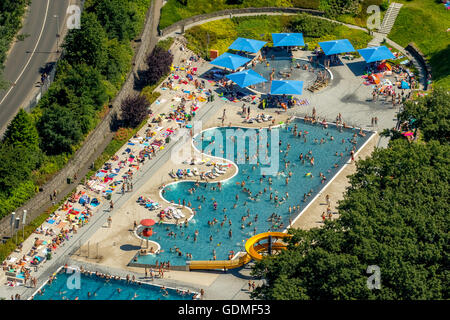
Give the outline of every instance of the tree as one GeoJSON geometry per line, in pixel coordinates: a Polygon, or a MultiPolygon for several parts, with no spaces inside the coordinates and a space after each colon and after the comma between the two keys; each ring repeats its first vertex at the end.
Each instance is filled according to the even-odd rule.
{"type": "Polygon", "coordinates": [[[70,29],[65,39],[63,46],[66,50],[66,53],[64,57],[71,65],[84,63],[100,70],[107,62],[106,57],[106,44],[107,36],[99,21],[94,13],[83,12],[81,19],[81,29],[70,29]]]}
{"type": "MultiPolygon", "coordinates": [[[[98,70],[93,67],[83,63],[83,64],[68,65],[67,64],[60,68],[58,72],[58,80],[61,81],[61,86],[73,92],[74,96],[79,98],[83,97],[87,99],[91,105],[94,105],[98,111],[107,100],[107,97],[104,86],[102,83],[102,76],[98,70]]],[[[64,103],[59,105],[65,105],[64,103]]]]}
{"type": "Polygon", "coordinates": [[[31,115],[30,115],[22,109],[20,109],[16,116],[13,119],[8,126],[3,140],[5,144],[16,146],[21,146],[31,151],[39,151],[39,135],[31,115]]]}
{"type": "Polygon", "coordinates": [[[450,140],[450,93],[442,89],[436,89],[429,96],[412,101],[407,101],[404,106],[404,111],[398,115],[399,120],[408,122],[411,128],[419,128],[425,140],[426,141],[437,140],[443,143],[448,143],[450,140]]]}
{"type": "Polygon", "coordinates": [[[119,43],[117,39],[110,39],[107,44],[107,50],[108,62],[102,71],[102,73],[115,87],[119,89],[121,84],[125,81],[125,78],[130,67],[132,58],[133,52],[129,46],[124,44],[119,43]]]}
{"type": "Polygon", "coordinates": [[[2,143],[0,146],[0,193],[8,197],[10,196],[14,189],[29,179],[33,170],[38,167],[42,159],[41,154],[38,150],[32,150],[28,149],[23,145],[15,145],[2,143]]]}
{"type": "Polygon", "coordinates": [[[47,154],[54,155],[72,151],[72,146],[76,144],[82,137],[82,132],[74,114],[70,109],[53,104],[48,108],[45,109],[38,124],[38,129],[41,139],[41,147],[47,154]]]}
{"type": "Polygon", "coordinates": [[[450,146],[433,141],[426,144],[410,143],[402,138],[392,141],[388,149],[377,149],[370,158],[357,162],[357,172],[350,177],[350,186],[338,207],[340,218],[332,221],[327,221],[323,227],[309,230],[290,230],[293,235],[288,249],[278,255],[266,258],[256,264],[252,274],[265,277],[268,283],[255,291],[254,297],[265,299],[425,299],[448,299],[448,257],[450,240],[448,230],[450,219],[448,212],[448,200],[450,177],[450,146]],[[371,264],[379,266],[381,273],[381,290],[370,290],[366,284],[368,278],[367,269],[371,264]]]}
{"type": "Polygon", "coordinates": [[[161,78],[170,72],[170,67],[173,61],[173,55],[167,51],[159,47],[155,47],[151,54],[147,57],[146,61],[148,68],[144,74],[143,79],[148,85],[152,85],[157,83],[161,78]]]}
{"type": "Polygon", "coordinates": [[[146,98],[142,95],[136,95],[132,96],[127,96],[122,103],[121,107],[122,113],[121,117],[125,125],[131,127],[135,128],[148,116],[149,110],[150,105],[146,98]]]}
{"type": "Polygon", "coordinates": [[[333,32],[338,25],[339,24],[326,20],[318,19],[307,14],[298,14],[289,24],[289,30],[296,32],[301,32],[306,37],[319,38],[325,35],[333,34],[333,32]]]}
{"type": "Polygon", "coordinates": [[[139,26],[136,13],[129,4],[129,1],[119,0],[94,0],[87,9],[89,12],[93,12],[97,15],[98,19],[108,34],[109,39],[118,39],[118,41],[131,41],[138,33],[139,26]]]}
{"type": "Polygon", "coordinates": [[[355,14],[358,12],[359,0],[328,0],[324,1],[320,1],[320,5],[319,9],[324,11],[328,17],[336,17],[340,15],[347,14],[355,14]]]}

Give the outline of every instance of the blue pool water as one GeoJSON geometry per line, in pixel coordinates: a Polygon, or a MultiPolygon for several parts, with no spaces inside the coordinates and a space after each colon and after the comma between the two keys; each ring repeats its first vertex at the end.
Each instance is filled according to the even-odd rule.
{"type": "Polygon", "coordinates": [[[115,280],[111,279],[107,281],[94,275],[88,275],[80,274],[80,289],[69,289],[67,282],[72,283],[69,277],[73,275],[62,272],[57,274],[56,279],[52,281],[52,284],[46,284],[43,289],[43,294],[38,293],[34,296],[34,300],[74,300],[77,296],[79,300],[170,300],[193,300],[193,294],[187,294],[182,295],[171,289],[166,289],[169,294],[164,296],[160,287],[151,285],[144,284],[140,285],[131,283],[127,284],[125,280],[115,280]],[[91,297],[87,296],[90,291],[91,297]],[[117,288],[121,289],[119,294],[117,288]],[[135,294],[138,296],[134,299],[135,294]]]}
{"type": "MultiPolygon", "coordinates": [[[[324,71],[324,67],[317,64],[311,65],[310,61],[299,59],[294,59],[294,62],[287,51],[276,47],[274,48],[267,49],[265,55],[269,66],[264,63],[257,63],[252,69],[263,76],[264,78],[269,79],[272,72],[274,69],[273,80],[298,80],[303,81],[303,88],[305,89],[314,83],[317,78],[318,73],[324,71]],[[308,65],[308,70],[303,69],[303,65],[308,65]],[[296,68],[298,64],[301,68],[296,68]],[[290,74],[289,78],[286,74],[290,74]]],[[[271,87],[271,81],[260,83],[253,86],[255,90],[262,93],[270,93],[271,87]]]]}
{"type": "Polygon", "coordinates": [[[325,129],[320,125],[312,125],[297,119],[286,127],[275,128],[269,131],[267,141],[269,145],[268,157],[276,156],[272,150],[272,135],[280,137],[274,141],[276,145],[281,139],[281,145],[279,149],[278,169],[275,176],[263,175],[261,168],[270,166],[257,166],[251,155],[250,138],[246,139],[245,149],[249,154],[250,163],[244,160],[242,152],[238,156],[237,143],[225,145],[231,141],[225,131],[238,128],[218,128],[204,131],[203,143],[199,134],[194,139],[194,145],[208,154],[212,150],[212,155],[223,157],[233,151],[234,157],[229,159],[238,164],[239,172],[233,178],[223,183],[221,192],[217,187],[217,183],[200,183],[200,187],[195,187],[195,182],[186,181],[166,186],[164,196],[167,200],[182,203],[183,199],[197,209],[197,213],[187,226],[163,225],[155,225],[150,239],[160,243],[162,252],[156,255],[137,256],[137,264],[153,264],[157,261],[170,261],[172,265],[186,265],[186,253],[192,254],[192,260],[213,260],[213,250],[215,250],[217,260],[226,260],[231,251],[244,251],[244,242],[256,233],[270,231],[281,231],[289,225],[289,219],[294,220],[299,213],[350,158],[350,151],[354,145],[357,151],[371,134],[367,132],[365,137],[356,136],[356,144],[350,143],[356,130],[346,129],[341,132],[334,126],[325,129]],[[295,123],[300,131],[308,131],[306,143],[302,137],[293,137],[292,130],[295,123]],[[305,156],[310,150],[315,160],[313,167],[307,159],[303,164],[299,159],[300,152],[305,156]],[[278,195],[279,199],[286,198],[282,203],[275,204],[274,200],[270,200],[270,194],[278,195]],[[245,187],[250,189],[252,197],[245,193],[237,182],[246,182],[245,187]],[[267,220],[274,213],[283,218],[278,223],[267,220]],[[300,211],[293,210],[289,214],[289,207],[300,205],[300,211]],[[207,223],[215,218],[219,221],[214,226],[207,223]],[[290,170],[292,175],[286,186],[286,180],[290,170]],[[223,148],[219,148],[218,139],[222,139],[223,148]],[[304,195],[311,191],[311,195],[304,201],[304,195]],[[245,221],[241,223],[241,217],[249,214],[245,221]],[[325,175],[326,179],[323,184],[320,173],[325,175]],[[228,219],[221,225],[225,213],[228,219]],[[196,191],[192,194],[188,190],[194,187],[196,191]],[[213,201],[217,201],[217,210],[213,206],[213,201]],[[286,156],[287,143],[291,146],[286,156]],[[168,236],[170,232],[174,232],[177,236],[168,236]],[[290,160],[287,170],[284,164],[290,160]],[[196,231],[198,231],[198,238],[194,241],[196,231]],[[174,249],[179,248],[181,256],[174,249]],[[269,185],[269,176],[273,184],[269,185]],[[310,172],[313,177],[305,175],[310,172]],[[320,144],[322,137],[325,142],[320,144]],[[216,137],[215,132],[221,134],[216,137]],[[261,195],[254,197],[261,191],[261,195]],[[344,156],[340,156],[341,151],[344,156]]]}

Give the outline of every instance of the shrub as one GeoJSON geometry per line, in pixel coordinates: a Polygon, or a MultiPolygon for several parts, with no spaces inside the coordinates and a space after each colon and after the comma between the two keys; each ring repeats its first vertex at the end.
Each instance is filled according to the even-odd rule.
{"type": "Polygon", "coordinates": [[[154,90],[153,86],[146,86],[141,92],[142,95],[146,98],[150,105],[154,103],[161,95],[161,93],[157,91],[154,91],[154,90]]]}
{"type": "Polygon", "coordinates": [[[4,143],[7,144],[17,146],[22,146],[27,149],[34,151],[39,151],[39,136],[36,127],[32,118],[29,114],[22,109],[21,108],[8,126],[4,138],[4,143]]]}
{"type": "Polygon", "coordinates": [[[16,191],[18,195],[22,193],[18,191],[21,184],[30,179],[32,172],[41,161],[40,155],[36,152],[27,149],[22,146],[15,146],[3,144],[0,147],[0,193],[7,197],[12,196],[16,191]]]}
{"type": "Polygon", "coordinates": [[[412,127],[420,129],[424,137],[425,141],[437,140],[443,143],[448,143],[450,140],[450,94],[445,90],[441,89],[437,89],[430,95],[426,97],[418,99],[417,101],[409,101],[405,103],[403,112],[398,115],[399,121],[406,121],[410,122],[412,119],[416,119],[411,123],[412,127]]]}
{"type": "Polygon", "coordinates": [[[333,34],[334,30],[339,24],[333,22],[321,19],[316,18],[306,14],[300,14],[289,23],[288,28],[294,32],[298,32],[303,33],[303,37],[319,38],[325,35],[329,34],[333,34]]]}
{"type": "Polygon", "coordinates": [[[53,155],[72,151],[72,146],[79,142],[82,136],[82,132],[79,124],[76,120],[76,118],[72,111],[67,108],[59,106],[55,104],[45,110],[38,124],[38,129],[41,139],[41,148],[48,154],[53,155]]]}
{"type": "Polygon", "coordinates": [[[173,61],[173,55],[167,51],[160,47],[155,47],[152,53],[147,57],[146,62],[148,68],[143,75],[143,79],[145,83],[151,85],[156,83],[164,76],[169,73],[171,65],[173,61]]]}
{"type": "Polygon", "coordinates": [[[130,0],[92,0],[90,4],[87,8],[87,12],[94,12],[98,18],[99,21],[106,31],[110,39],[117,39],[120,41],[128,41],[132,39],[137,35],[139,28],[136,13],[130,5],[130,0]]]}
{"type": "Polygon", "coordinates": [[[405,140],[391,141],[389,148],[376,149],[370,158],[358,161],[356,173],[350,176],[350,185],[338,206],[339,218],[326,222],[323,227],[307,230],[291,229],[293,244],[279,254],[256,262],[252,274],[265,278],[265,283],[252,294],[252,298],[285,300],[290,299],[333,300],[351,299],[364,300],[421,300],[448,299],[448,227],[448,201],[449,187],[448,162],[449,146],[436,143],[410,143],[405,140]],[[381,290],[369,290],[367,284],[367,267],[376,264],[381,270],[381,290]]]}
{"type": "Polygon", "coordinates": [[[333,18],[345,14],[355,14],[358,12],[359,0],[324,0],[320,2],[319,9],[325,11],[326,16],[333,18]]]}
{"type": "Polygon", "coordinates": [[[169,50],[172,45],[174,41],[174,39],[173,37],[169,37],[163,40],[158,41],[158,44],[157,42],[156,46],[161,48],[167,51],[169,50]]]}
{"type": "Polygon", "coordinates": [[[95,14],[91,13],[83,12],[81,19],[81,29],[71,29],[65,38],[63,46],[66,50],[64,59],[68,61],[71,64],[76,64],[85,63],[96,68],[101,69],[107,62],[107,56],[106,43],[107,37],[106,33],[102,27],[95,14]]]}
{"type": "Polygon", "coordinates": [[[121,109],[122,113],[121,117],[125,125],[134,128],[138,126],[148,115],[149,111],[150,104],[144,96],[140,95],[135,95],[126,97],[121,105],[121,109]]]}

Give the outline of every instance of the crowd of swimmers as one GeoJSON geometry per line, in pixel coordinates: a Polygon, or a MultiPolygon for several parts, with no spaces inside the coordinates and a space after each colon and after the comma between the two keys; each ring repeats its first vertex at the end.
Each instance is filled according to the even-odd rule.
{"type": "MultiPolygon", "coordinates": [[[[123,279],[127,285],[135,284],[139,286],[143,284],[141,281],[137,281],[135,275],[128,275],[124,278],[106,273],[87,271],[81,265],[78,271],[85,276],[90,277],[95,277],[102,280],[106,283],[108,283],[112,280],[118,281],[123,279]]],[[[164,269],[165,267],[168,270],[170,266],[170,262],[165,263],[157,264],[157,267],[159,267],[159,277],[163,279],[164,269]]],[[[185,290],[175,289],[176,293],[181,296],[190,295],[194,293],[189,290],[185,290]]],[[[160,292],[162,296],[168,296],[169,292],[165,286],[160,286],[160,292]]],[[[48,277],[47,285],[51,285],[53,281],[57,279],[57,275],[56,273],[48,277]]],[[[68,292],[59,290],[59,294],[62,300],[69,300],[64,294],[68,292]]],[[[96,297],[98,293],[88,291],[86,294],[87,298],[96,297]]],[[[46,292],[44,287],[37,291],[36,295],[37,294],[42,296],[46,292]]],[[[154,273],[153,268],[150,268],[150,277],[153,281],[155,276],[154,273]]],[[[122,290],[119,286],[115,290],[117,294],[121,294],[122,290]]],[[[134,300],[140,296],[135,292],[131,300],[134,300]]],[[[67,273],[73,273],[68,271],[68,265],[66,264],[63,269],[67,273]]],[[[145,278],[148,278],[149,273],[146,267],[145,270],[145,278]]],[[[12,300],[20,300],[20,295],[15,297],[11,297],[12,300]]],[[[74,300],[79,300],[79,296],[75,296],[74,300]]],[[[194,295],[193,299],[197,298],[198,295],[194,295]]],[[[202,289],[202,295],[204,292],[202,289]]]]}
{"type": "MultiPolygon", "coordinates": [[[[239,186],[239,192],[234,195],[235,201],[228,205],[233,209],[238,209],[243,212],[237,224],[242,232],[247,235],[251,234],[255,235],[258,231],[257,227],[259,217],[257,213],[250,215],[250,209],[247,205],[252,202],[268,201],[277,209],[289,200],[289,192],[281,193],[273,187],[273,177],[262,174],[258,183],[265,186],[256,191],[252,187],[258,179],[252,180],[250,175],[235,184],[239,186]],[[245,195],[242,203],[242,197],[241,192],[245,195]]],[[[178,198],[178,204],[200,211],[202,207],[210,208],[214,212],[222,212],[223,219],[216,214],[207,221],[210,230],[205,239],[209,244],[216,244],[218,248],[223,244],[217,241],[223,239],[227,233],[229,239],[233,238],[232,226],[235,218],[227,212],[228,208],[220,204],[217,198],[207,199],[204,191],[223,191],[222,183],[207,183],[197,181],[188,190],[189,195],[198,201],[194,205],[187,199],[178,198]],[[220,233],[219,240],[213,233],[220,233]]],[[[315,145],[322,145],[336,140],[332,133],[327,131],[329,124],[325,119],[320,120],[314,107],[311,116],[305,118],[305,122],[320,125],[324,130],[324,137],[310,138],[308,130],[302,130],[295,121],[292,125],[289,118],[284,128],[296,137],[302,139],[305,143],[309,140],[315,145]]],[[[266,220],[269,224],[267,231],[280,231],[286,228],[284,217],[289,216],[289,226],[292,222],[291,216],[299,213],[316,193],[311,188],[296,205],[291,203],[284,214],[272,213],[266,220]]],[[[345,146],[345,151],[337,151],[333,154],[338,160],[325,172],[319,172],[318,177],[323,185],[327,180],[327,176],[339,167],[344,159],[344,154],[350,155],[353,162],[359,136],[364,137],[366,133],[361,129],[354,129],[352,138],[340,140],[341,144],[350,143],[350,146],[345,146]]],[[[292,162],[298,162],[287,158],[291,150],[291,144],[278,140],[279,148],[284,170],[279,171],[276,178],[283,178],[286,186],[295,175],[290,166],[297,166],[292,162]]],[[[188,234],[183,227],[187,227],[187,220],[184,224],[180,224],[174,229],[166,228],[168,238],[190,240],[196,243],[199,238],[199,229],[195,230],[194,234],[188,234]]],[[[300,153],[297,160],[303,166],[312,168],[316,166],[317,158],[311,149],[304,154],[300,153]]],[[[255,159],[256,164],[248,169],[244,168],[240,171],[245,177],[248,170],[256,170],[260,165],[258,158],[258,150],[252,157],[246,150],[245,153],[237,156],[248,161],[255,159]]],[[[180,257],[184,257],[188,260],[192,260],[192,254],[188,252],[183,252],[182,248],[176,246],[170,249],[171,254],[180,257]]],[[[336,124],[341,131],[345,128],[350,128],[342,119],[340,112],[336,118],[336,124]]],[[[216,246],[213,245],[212,260],[216,260],[216,246]]],[[[315,178],[312,172],[308,172],[304,175],[311,179],[315,178]]],[[[229,260],[235,255],[230,251],[227,256],[229,260]]],[[[262,233],[267,230],[258,230],[262,233]]]]}

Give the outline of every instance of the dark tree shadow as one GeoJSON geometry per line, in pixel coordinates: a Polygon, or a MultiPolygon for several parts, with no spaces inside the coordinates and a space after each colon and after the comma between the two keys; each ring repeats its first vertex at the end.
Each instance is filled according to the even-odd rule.
{"type": "Polygon", "coordinates": [[[432,67],[432,80],[435,81],[439,80],[446,77],[450,74],[450,45],[448,45],[446,49],[436,52],[438,53],[433,54],[429,60],[430,63],[432,67]]]}

